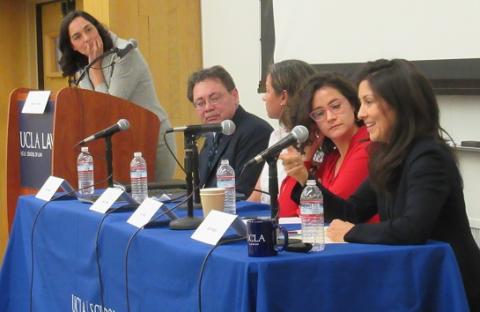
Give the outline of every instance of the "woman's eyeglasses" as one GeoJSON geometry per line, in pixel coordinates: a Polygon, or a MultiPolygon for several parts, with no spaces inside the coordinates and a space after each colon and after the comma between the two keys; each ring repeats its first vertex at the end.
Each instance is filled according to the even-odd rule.
{"type": "Polygon", "coordinates": [[[318,108],[312,111],[309,115],[312,120],[317,121],[323,121],[326,119],[327,115],[327,111],[335,115],[337,115],[343,111],[343,108],[345,104],[345,102],[338,100],[336,100],[328,105],[327,108],[318,108]]]}

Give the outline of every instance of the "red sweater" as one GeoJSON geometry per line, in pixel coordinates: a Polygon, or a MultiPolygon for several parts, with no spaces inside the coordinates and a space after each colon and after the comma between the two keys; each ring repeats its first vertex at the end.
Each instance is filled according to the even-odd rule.
{"type": "MultiPolygon", "coordinates": [[[[341,166],[338,171],[335,177],[335,166],[337,161],[340,156],[338,150],[334,150],[325,156],[317,172],[316,176],[327,189],[342,198],[346,199],[355,191],[368,175],[368,157],[367,148],[370,142],[366,127],[362,126],[353,137],[341,166]]],[[[299,208],[297,203],[291,199],[292,192],[297,182],[294,178],[287,176],[282,183],[278,200],[279,204],[279,216],[284,217],[299,216],[299,208]]],[[[379,222],[378,216],[376,215],[368,222],[379,222]]],[[[311,168],[311,161],[306,161],[304,166],[311,168]]]]}

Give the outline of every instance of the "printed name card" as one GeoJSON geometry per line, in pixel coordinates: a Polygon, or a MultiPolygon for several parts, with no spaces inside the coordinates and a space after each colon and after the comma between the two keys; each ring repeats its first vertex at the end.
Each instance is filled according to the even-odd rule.
{"type": "Polygon", "coordinates": [[[89,209],[100,213],[105,214],[107,211],[113,204],[124,192],[123,189],[110,187],[105,190],[102,194],[89,209]]]}
{"type": "MultiPolygon", "coordinates": [[[[191,238],[201,242],[206,243],[212,245],[216,245],[231,225],[234,224],[234,228],[238,233],[237,227],[239,226],[238,222],[243,224],[237,216],[219,211],[212,210],[203,221],[197,229],[192,235],[191,238]]],[[[240,224],[240,228],[242,227],[240,224]]],[[[242,235],[241,233],[238,234],[242,235]]]]}
{"type": "Polygon", "coordinates": [[[45,182],[35,196],[37,198],[46,201],[50,201],[55,193],[60,187],[64,181],[65,180],[54,176],[50,176],[45,182]]]}
{"type": "Polygon", "coordinates": [[[51,91],[30,91],[27,96],[27,98],[22,110],[23,115],[24,114],[43,114],[45,110],[51,91]]]}
{"type": "Polygon", "coordinates": [[[151,198],[146,198],[136,210],[130,217],[126,222],[138,228],[145,226],[152,218],[155,214],[164,204],[160,202],[151,198]]]}

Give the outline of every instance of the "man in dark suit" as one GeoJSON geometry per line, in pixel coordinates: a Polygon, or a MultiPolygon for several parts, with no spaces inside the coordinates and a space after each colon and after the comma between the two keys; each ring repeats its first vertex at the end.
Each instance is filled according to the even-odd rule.
{"type": "Polygon", "coordinates": [[[268,147],[269,136],[273,129],[266,121],[244,110],[239,104],[239,95],[232,78],[228,72],[221,66],[214,66],[194,73],[189,77],[187,96],[194,106],[197,113],[203,124],[220,123],[225,120],[231,119],[236,125],[236,131],[229,136],[220,133],[208,134],[204,146],[199,155],[199,178],[201,187],[216,187],[216,172],[221,159],[228,159],[230,164],[234,168],[236,176],[236,191],[247,196],[252,192],[262,168],[262,165],[253,165],[248,167],[242,172],[244,164],[268,147]]]}

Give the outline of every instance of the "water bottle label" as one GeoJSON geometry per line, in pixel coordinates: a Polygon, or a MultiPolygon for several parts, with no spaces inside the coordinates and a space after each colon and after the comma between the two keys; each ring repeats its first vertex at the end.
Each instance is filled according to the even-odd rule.
{"type": "Polygon", "coordinates": [[[82,164],[78,164],[77,169],[79,171],[93,171],[93,164],[89,163],[84,163],[82,164]]]}
{"type": "Polygon", "coordinates": [[[324,218],[323,214],[303,214],[302,213],[301,218],[302,223],[311,224],[319,224],[319,223],[323,224],[324,222],[324,218]]]}
{"type": "Polygon", "coordinates": [[[318,200],[310,200],[308,201],[302,201],[300,207],[301,213],[302,215],[307,214],[323,214],[323,204],[318,200]]]}
{"type": "Polygon", "coordinates": [[[229,187],[235,187],[235,181],[233,179],[229,180],[223,179],[217,179],[217,186],[220,187],[228,188],[229,187]]]}
{"type": "Polygon", "coordinates": [[[131,171],[130,174],[131,178],[146,178],[147,176],[147,175],[146,171],[131,171]]]}

